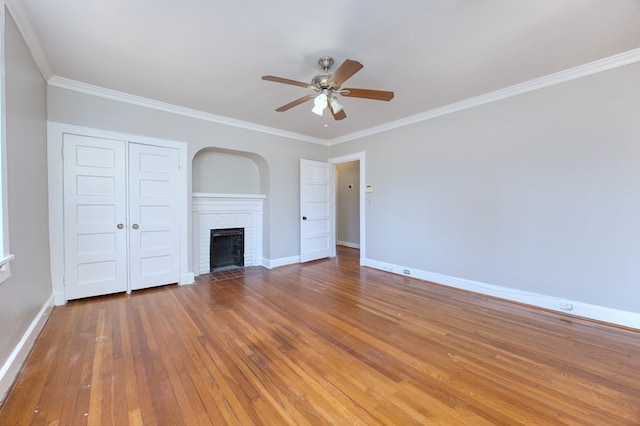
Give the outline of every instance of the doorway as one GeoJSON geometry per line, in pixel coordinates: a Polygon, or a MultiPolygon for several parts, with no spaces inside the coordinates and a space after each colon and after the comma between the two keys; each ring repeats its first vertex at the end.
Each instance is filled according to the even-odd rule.
{"type": "Polygon", "coordinates": [[[365,220],[365,152],[329,159],[329,163],[335,164],[335,201],[334,205],[335,211],[334,217],[335,221],[336,243],[343,246],[360,249],[360,264],[363,265],[366,258],[365,249],[366,249],[365,220]]]}
{"type": "Polygon", "coordinates": [[[336,187],[335,191],[336,195],[336,245],[359,249],[360,247],[359,189],[360,185],[359,172],[359,161],[353,161],[336,165],[336,187]]]}

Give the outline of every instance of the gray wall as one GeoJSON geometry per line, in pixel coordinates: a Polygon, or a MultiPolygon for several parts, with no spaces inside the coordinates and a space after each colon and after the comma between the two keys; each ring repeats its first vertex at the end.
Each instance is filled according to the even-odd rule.
{"type": "Polygon", "coordinates": [[[260,194],[260,176],[258,165],[250,158],[242,155],[216,151],[211,149],[205,149],[196,154],[192,163],[193,176],[192,185],[193,192],[239,194],[260,194]]]}
{"type": "Polygon", "coordinates": [[[7,281],[0,283],[0,366],[4,364],[9,356],[52,293],[50,274],[48,212],[46,121],[46,90],[45,83],[14,23],[7,12],[5,24],[6,142],[10,251],[15,257],[10,266],[12,275],[7,281]]]}
{"type": "MultiPolygon", "coordinates": [[[[327,161],[328,148],[323,145],[304,142],[283,137],[225,125],[107,99],[64,89],[48,86],[48,116],[51,121],[138,135],[186,142],[188,146],[190,167],[196,152],[206,148],[216,148],[256,154],[267,162],[269,176],[260,179],[269,183],[268,191],[260,191],[268,196],[265,202],[265,234],[263,252],[264,257],[274,260],[299,255],[299,159],[327,161]]],[[[191,168],[187,174],[193,176],[191,168]]]]}
{"type": "Polygon", "coordinates": [[[594,75],[331,147],[330,158],[362,151],[366,151],[366,184],[374,186],[374,192],[366,195],[366,252],[369,259],[532,292],[633,312],[640,312],[640,132],[640,64],[633,64],[594,75]]]}
{"type": "Polygon", "coordinates": [[[336,215],[337,241],[358,245],[360,244],[360,219],[359,214],[360,190],[359,161],[354,161],[336,165],[336,215]]]}

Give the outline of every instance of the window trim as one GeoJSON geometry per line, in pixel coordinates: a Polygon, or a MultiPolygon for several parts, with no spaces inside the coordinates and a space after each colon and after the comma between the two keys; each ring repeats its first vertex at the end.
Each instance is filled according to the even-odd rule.
{"type": "Polygon", "coordinates": [[[0,202],[1,206],[0,215],[0,253],[0,283],[6,280],[11,276],[10,269],[10,263],[15,257],[12,253],[10,255],[7,196],[8,192],[7,187],[6,133],[5,82],[5,30],[6,2],[3,0],[0,3],[0,106],[0,202]]]}

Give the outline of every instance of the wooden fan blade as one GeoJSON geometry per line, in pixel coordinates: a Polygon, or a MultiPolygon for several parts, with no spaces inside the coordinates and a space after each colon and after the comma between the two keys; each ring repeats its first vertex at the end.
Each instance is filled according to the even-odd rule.
{"type": "Polygon", "coordinates": [[[270,81],[275,82],[287,84],[307,88],[314,89],[314,86],[310,85],[310,84],[297,81],[283,78],[274,76],[267,75],[262,77],[262,80],[270,81]]]}
{"type": "Polygon", "coordinates": [[[291,102],[276,109],[277,112],[282,112],[286,111],[307,101],[316,97],[318,95],[314,94],[310,94],[305,96],[291,102]]]}
{"type": "Polygon", "coordinates": [[[332,115],[335,120],[341,120],[347,117],[345,112],[344,109],[342,109],[336,113],[333,109],[331,104],[329,100],[327,100],[327,105],[332,115]]]}
{"type": "Polygon", "coordinates": [[[346,59],[340,66],[331,76],[328,81],[329,85],[334,85],[335,87],[339,87],[348,79],[361,69],[363,68],[363,65],[357,61],[346,59]]]}
{"type": "Polygon", "coordinates": [[[389,91],[385,91],[365,89],[345,88],[340,91],[341,96],[352,97],[370,99],[374,100],[389,101],[394,98],[394,92],[389,91]]]}

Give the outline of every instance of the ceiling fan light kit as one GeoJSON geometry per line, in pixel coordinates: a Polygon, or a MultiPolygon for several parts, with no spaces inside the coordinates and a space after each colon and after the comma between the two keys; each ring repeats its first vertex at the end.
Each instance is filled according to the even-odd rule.
{"type": "Polygon", "coordinates": [[[340,112],[343,108],[342,104],[340,104],[336,98],[332,96],[329,101],[330,103],[331,109],[332,109],[334,113],[336,113],[340,112]]]}
{"type": "Polygon", "coordinates": [[[327,100],[327,95],[324,93],[320,93],[314,100],[314,106],[311,111],[316,114],[320,116],[322,116],[323,115],[327,100]]]}
{"type": "Polygon", "coordinates": [[[334,59],[327,56],[319,59],[318,63],[323,70],[322,74],[316,75],[309,84],[293,80],[267,75],[262,77],[263,80],[304,87],[313,90],[316,94],[306,95],[276,109],[277,112],[284,112],[309,100],[314,99],[314,105],[311,112],[323,117],[325,109],[329,109],[334,119],[339,121],[347,117],[342,105],[334,95],[340,95],[375,100],[390,101],[394,96],[394,92],[366,89],[342,88],[343,83],[364,67],[360,62],[349,59],[345,60],[333,74],[329,74],[329,70],[334,63],[334,59]]]}

